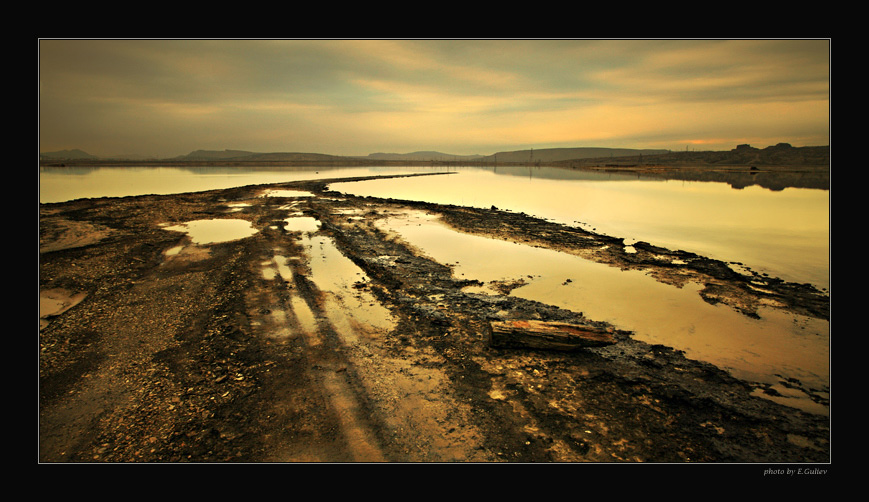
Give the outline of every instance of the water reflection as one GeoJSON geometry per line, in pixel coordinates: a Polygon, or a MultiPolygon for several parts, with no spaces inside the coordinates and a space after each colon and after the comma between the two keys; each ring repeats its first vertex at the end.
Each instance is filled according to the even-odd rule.
{"type": "Polygon", "coordinates": [[[252,227],[251,223],[245,220],[233,219],[213,219],[209,220],[196,220],[187,222],[179,225],[163,226],[165,230],[181,232],[186,232],[189,236],[192,242],[196,244],[210,244],[235,240],[245,238],[255,234],[258,231],[252,227]]]}
{"type": "Polygon", "coordinates": [[[698,293],[702,285],[690,284],[680,288],[661,283],[641,271],[626,271],[555,251],[459,233],[441,225],[437,219],[421,213],[411,213],[385,220],[381,225],[382,230],[396,233],[437,261],[452,265],[456,276],[465,279],[475,279],[485,283],[504,282],[520,285],[510,295],[557,306],[579,312],[596,321],[605,321],[622,329],[633,331],[637,339],[655,344],[661,344],[685,351],[689,358],[710,362],[746,380],[781,386],[788,379],[798,379],[805,390],[794,389],[786,404],[817,413],[826,413],[824,407],[814,402],[804,391],[825,395],[829,385],[829,322],[787,314],[771,309],[760,309],[760,319],[748,318],[727,306],[707,304],[698,293]]]}
{"type": "Polygon", "coordinates": [[[829,191],[793,188],[774,192],[754,186],[737,191],[722,183],[653,180],[616,176],[603,180],[593,173],[572,180],[543,177],[501,176],[492,171],[474,170],[445,176],[375,180],[351,183],[335,183],[329,188],[350,194],[479,207],[495,207],[529,214],[624,239],[628,244],[640,240],[671,249],[688,251],[729,262],[740,262],[751,268],[789,281],[812,284],[825,290],[829,284],[829,191]]]}
{"type": "Polygon", "coordinates": [[[318,220],[312,217],[292,216],[285,219],[285,230],[293,232],[315,232],[320,228],[320,224],[318,220]]]}
{"type": "Polygon", "coordinates": [[[310,179],[319,179],[419,172],[428,168],[379,167],[342,167],[326,168],[314,167],[267,169],[220,167],[181,168],[175,167],[131,167],[79,168],[41,167],[39,177],[40,203],[62,202],[81,198],[118,197],[152,194],[161,195],[229,188],[248,185],[278,183],[310,179]]]}
{"type": "Polygon", "coordinates": [[[172,168],[40,168],[40,202],[58,202],[86,197],[123,196],[149,194],[167,194],[309,179],[452,171],[451,175],[332,184],[332,189],[355,194],[481,207],[496,207],[526,213],[625,239],[628,244],[639,239],[672,249],[680,249],[731,262],[740,262],[751,268],[792,282],[809,283],[823,289],[829,288],[829,190],[787,188],[775,192],[752,185],[738,191],[720,182],[665,181],[631,174],[595,172],[534,166],[443,167],[373,167],[317,167],[245,169],[226,167],[172,168]]]}
{"type": "MultiPolygon", "coordinates": [[[[354,194],[480,207],[495,207],[521,212],[627,239],[625,243],[642,240],[673,249],[683,249],[726,261],[738,262],[780,278],[829,288],[829,191],[789,188],[774,192],[751,186],[738,191],[723,183],[652,180],[630,175],[500,166],[487,169],[452,167],[450,175],[332,184],[331,189],[354,194]]],[[[526,284],[511,293],[582,312],[592,319],[607,321],[638,333],[643,339],[685,350],[691,357],[706,360],[753,380],[782,384],[779,376],[796,378],[813,389],[826,389],[829,381],[829,323],[787,316],[773,311],[761,311],[762,321],[747,319],[722,306],[712,306],[700,301],[694,285],[680,290],[661,284],[638,272],[625,272],[544,250],[458,235],[431,222],[415,227],[394,221],[389,224],[442,263],[455,264],[456,273],[487,282],[494,280],[521,280],[526,284]]],[[[40,169],[40,202],[59,202],[78,198],[178,193],[288,181],[421,172],[443,172],[442,168],[354,168],[274,170],[147,168],[128,169],[106,168],[88,170],[40,169]]],[[[306,218],[287,219],[286,230],[301,232],[319,288],[325,291],[357,291],[346,280],[364,280],[357,269],[343,266],[330,241],[307,234],[317,229],[316,222],[306,218]]],[[[217,238],[201,235],[209,223],[190,223],[170,230],[190,232],[192,240],[202,243],[246,237],[252,233],[248,222],[216,224],[239,226],[217,238]]],[[[359,293],[335,297],[358,311],[372,313],[363,323],[378,326],[388,323],[371,298],[360,298],[359,293]]],[[[784,396],[808,407],[814,405],[800,393],[784,396]]]]}
{"type": "Polygon", "coordinates": [[[370,334],[376,332],[385,333],[395,324],[388,310],[380,304],[364,286],[369,280],[362,270],[336,248],[331,238],[326,236],[305,234],[300,238],[307,251],[312,279],[320,291],[327,293],[325,313],[336,330],[346,343],[356,343],[358,336],[370,334]]]}

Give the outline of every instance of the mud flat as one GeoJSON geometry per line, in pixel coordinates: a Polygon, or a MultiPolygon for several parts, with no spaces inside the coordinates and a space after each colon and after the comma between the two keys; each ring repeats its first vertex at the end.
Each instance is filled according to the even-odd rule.
{"type": "MultiPolygon", "coordinates": [[[[810,287],[739,273],[711,259],[637,243],[628,251],[620,240],[510,212],[353,196],[330,191],[331,179],[173,195],[86,199],[40,206],[40,271],[39,441],[41,462],[485,462],[825,463],[830,461],[829,417],[785,406],[756,394],[768,391],[664,345],[643,343],[628,333],[575,311],[510,295],[516,284],[483,284],[456,274],[454,265],[436,262],[383,225],[385,219],[410,212],[426,214],[461,232],[535,245],[622,267],[644,269],[666,283],[701,282],[706,301],[725,304],[749,316],[768,305],[816,318],[829,319],[829,296],[810,287]],[[565,351],[502,346],[490,343],[494,323],[529,321],[592,327],[613,342],[565,351]],[[210,226],[224,227],[209,237],[199,232],[210,226]]],[[[828,406],[823,390],[816,394],[820,405],[828,406]]]]}

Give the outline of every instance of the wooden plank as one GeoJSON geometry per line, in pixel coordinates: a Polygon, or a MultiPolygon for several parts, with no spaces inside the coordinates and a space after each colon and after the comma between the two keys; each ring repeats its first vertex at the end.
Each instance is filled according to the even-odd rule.
{"type": "Polygon", "coordinates": [[[590,347],[597,347],[616,343],[610,330],[594,326],[559,322],[531,320],[511,320],[513,321],[491,322],[490,346],[502,348],[524,348],[567,351],[590,347]]]}

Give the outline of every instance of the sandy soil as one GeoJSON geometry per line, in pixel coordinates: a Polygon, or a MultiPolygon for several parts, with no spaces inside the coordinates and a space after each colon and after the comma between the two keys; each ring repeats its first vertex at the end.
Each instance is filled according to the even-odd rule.
{"type": "Polygon", "coordinates": [[[269,186],[299,192],[261,198],[263,185],[189,194],[80,200],[40,206],[39,461],[50,462],[745,462],[830,462],[829,418],[801,412],[752,395],[754,388],[707,364],[692,361],[668,347],[644,344],[615,329],[616,344],[568,352],[494,348],[488,342],[491,322],[510,318],[590,323],[578,313],[509,296],[510,285],[502,285],[503,295],[472,294],[447,265],[433,262],[375,225],[380,217],[408,209],[431,212],[461,231],[550,247],[608,263],[653,271],[662,281],[702,280],[707,301],[727,303],[749,315],[762,303],[828,319],[829,297],[809,287],[736,274],[716,261],[636,243],[634,254],[601,236],[514,213],[345,196],[328,192],[328,181],[269,186]],[[163,226],[210,218],[247,219],[258,232],[249,238],[203,245],[163,226]],[[326,290],[315,279],[319,259],[336,250],[354,267],[354,279],[344,289],[326,290]],[[317,219],[320,229],[310,235],[287,227],[287,218],[295,214],[317,219]],[[662,265],[661,255],[683,265],[662,265]],[[766,280],[763,288],[749,287],[756,280],[766,280]]]}

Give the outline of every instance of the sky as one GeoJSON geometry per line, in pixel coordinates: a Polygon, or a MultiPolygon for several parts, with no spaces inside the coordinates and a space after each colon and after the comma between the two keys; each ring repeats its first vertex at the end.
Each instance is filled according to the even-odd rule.
{"type": "Polygon", "coordinates": [[[39,39],[39,147],[41,152],[78,148],[96,156],[140,155],[169,158],[201,149],[365,155],[377,152],[402,153],[429,150],[458,155],[489,154],[501,151],[571,147],[651,148],[675,150],[730,150],[743,143],[761,148],[783,142],[796,146],[828,146],[830,129],[830,39],[607,40],[557,39],[423,39],[281,40],[39,39]]]}

